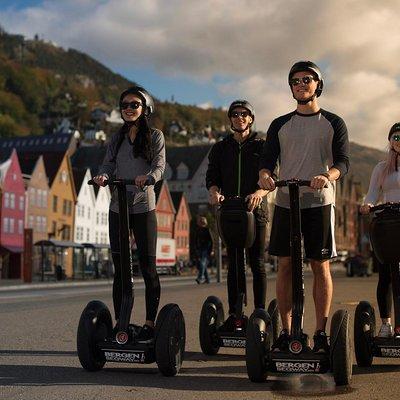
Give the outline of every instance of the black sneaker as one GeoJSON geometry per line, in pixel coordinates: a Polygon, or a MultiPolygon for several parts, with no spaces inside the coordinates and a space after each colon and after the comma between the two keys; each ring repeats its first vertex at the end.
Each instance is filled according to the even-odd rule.
{"type": "Polygon", "coordinates": [[[136,342],[145,344],[150,343],[154,341],[154,328],[149,326],[145,324],[140,331],[136,338],[136,342]]]}
{"type": "Polygon", "coordinates": [[[231,314],[224,323],[220,326],[219,331],[225,333],[232,333],[235,331],[236,325],[236,319],[235,315],[231,314]]]}
{"type": "Polygon", "coordinates": [[[325,332],[321,330],[320,330],[315,333],[315,334],[313,338],[314,342],[313,352],[318,353],[329,353],[330,349],[328,342],[327,336],[325,332]]]}
{"type": "Polygon", "coordinates": [[[272,351],[287,351],[289,347],[289,343],[290,339],[289,333],[287,329],[283,329],[280,333],[279,337],[276,340],[273,344],[272,347],[272,351]]]}

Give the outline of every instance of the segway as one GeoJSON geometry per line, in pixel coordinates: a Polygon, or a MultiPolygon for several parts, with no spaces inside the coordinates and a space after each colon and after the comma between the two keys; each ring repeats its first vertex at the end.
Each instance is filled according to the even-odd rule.
{"type": "MultiPolygon", "coordinates": [[[[386,203],[369,208],[371,212],[382,211],[375,215],[370,225],[370,239],[374,252],[380,263],[390,265],[393,298],[395,317],[395,327],[400,327],[400,253],[399,249],[400,221],[400,203],[386,203]]],[[[395,336],[388,338],[383,338],[375,336],[375,312],[373,307],[368,301],[361,301],[358,305],[355,312],[354,331],[354,340],[357,365],[361,367],[370,367],[374,357],[383,357],[400,358],[400,335],[395,333],[395,336]]]]}
{"type": "MultiPolygon", "coordinates": [[[[119,320],[115,329],[112,328],[112,318],[109,310],[103,302],[95,300],[88,303],[81,315],[77,333],[77,349],[80,362],[83,368],[89,371],[97,371],[102,369],[106,362],[116,362],[149,364],[156,362],[161,373],[166,376],[173,376],[177,374],[182,364],[185,348],[185,323],[183,315],[178,305],[170,303],[164,306],[158,314],[155,326],[155,340],[151,343],[137,343],[136,339],[142,327],[130,323],[131,312],[133,305],[133,287],[132,262],[129,237],[129,223],[127,202],[126,185],[135,185],[135,180],[115,179],[105,182],[110,186],[115,186],[118,192],[119,214],[119,234],[121,261],[122,299],[119,320]]],[[[96,184],[91,180],[89,184],[96,184]]]]}
{"type": "Polygon", "coordinates": [[[301,180],[293,179],[285,181],[278,181],[274,184],[278,187],[288,186],[290,201],[290,233],[292,272],[292,320],[289,347],[286,352],[276,348],[272,352],[271,347],[273,341],[271,316],[263,310],[256,309],[250,317],[247,330],[246,353],[246,363],[248,376],[252,382],[261,382],[266,380],[269,372],[302,373],[325,373],[329,371],[333,372],[334,379],[337,385],[344,385],[349,383],[352,375],[352,356],[350,342],[349,328],[350,324],[349,315],[346,310],[339,310],[335,312],[331,320],[330,337],[330,353],[314,353],[309,345],[308,335],[303,332],[304,300],[304,275],[301,228],[301,219],[299,199],[299,186],[310,186],[310,180],[301,180]]]}
{"type": "MultiPolygon", "coordinates": [[[[248,210],[247,204],[242,197],[231,197],[224,200],[220,205],[217,211],[216,216],[217,226],[219,234],[225,245],[235,249],[236,276],[236,280],[238,296],[236,307],[235,324],[235,328],[233,332],[223,332],[222,327],[224,320],[224,311],[222,302],[217,296],[209,296],[203,304],[200,317],[199,330],[200,347],[205,355],[216,355],[221,347],[246,348],[246,331],[248,319],[244,312],[244,306],[247,305],[245,268],[246,262],[246,249],[253,245],[255,238],[255,218],[253,213],[248,210]]],[[[276,300],[272,300],[268,308],[270,314],[276,320],[275,323],[277,327],[276,332],[279,332],[279,315],[277,307],[276,300]]]]}

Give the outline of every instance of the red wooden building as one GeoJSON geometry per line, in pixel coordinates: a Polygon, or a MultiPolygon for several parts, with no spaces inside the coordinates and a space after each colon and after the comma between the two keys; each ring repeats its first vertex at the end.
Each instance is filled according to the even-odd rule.
{"type": "Polygon", "coordinates": [[[14,149],[8,158],[0,160],[0,194],[1,198],[0,205],[0,278],[8,278],[17,279],[21,278],[22,257],[24,238],[25,200],[25,190],[21,170],[16,151],[14,149]]]}
{"type": "Polygon", "coordinates": [[[165,180],[157,182],[155,186],[156,200],[157,229],[158,237],[170,238],[174,238],[174,224],[176,212],[167,183],[165,180]]]}
{"type": "Polygon", "coordinates": [[[187,199],[184,192],[171,192],[171,197],[173,201],[176,210],[176,214],[174,226],[174,234],[173,236],[176,241],[176,251],[177,259],[187,261],[189,260],[190,247],[189,249],[190,239],[190,225],[191,215],[187,199]]]}

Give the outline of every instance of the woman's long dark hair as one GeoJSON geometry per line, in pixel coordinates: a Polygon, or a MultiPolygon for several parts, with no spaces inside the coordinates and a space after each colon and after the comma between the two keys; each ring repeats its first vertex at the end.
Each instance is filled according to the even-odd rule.
{"type": "Polygon", "coordinates": [[[149,125],[148,120],[146,116],[142,114],[139,118],[137,125],[134,125],[130,123],[125,122],[120,131],[121,138],[123,141],[124,136],[129,134],[130,129],[137,126],[137,132],[136,137],[133,144],[133,154],[135,158],[139,157],[143,157],[150,163],[153,157],[151,146],[151,139],[152,131],[149,125]]]}

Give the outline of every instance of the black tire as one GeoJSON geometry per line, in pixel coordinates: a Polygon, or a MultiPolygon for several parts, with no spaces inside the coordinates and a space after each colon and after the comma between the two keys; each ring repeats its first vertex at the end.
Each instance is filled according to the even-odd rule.
{"type": "Polygon", "coordinates": [[[175,376],[179,371],[183,362],[185,350],[186,333],[185,332],[185,321],[181,310],[178,305],[170,303],[164,306],[160,311],[157,318],[155,330],[155,350],[156,362],[161,373],[165,376],[175,376]]]}
{"type": "Polygon", "coordinates": [[[222,303],[219,298],[210,295],[203,304],[200,316],[199,329],[199,338],[202,351],[205,355],[216,355],[218,352],[220,347],[216,336],[217,334],[217,329],[223,324],[224,318],[224,312],[222,303]]]}
{"type": "Polygon", "coordinates": [[[269,304],[268,309],[267,311],[271,319],[272,323],[272,343],[274,343],[277,339],[282,329],[281,321],[276,299],[273,299],[269,304]]]}
{"type": "Polygon", "coordinates": [[[247,328],[246,337],[246,366],[249,379],[253,382],[264,382],[267,378],[268,375],[266,359],[270,350],[272,335],[272,325],[270,316],[264,309],[256,309],[250,317],[247,328]]]}
{"type": "Polygon", "coordinates": [[[330,338],[330,349],[331,367],[336,385],[347,385],[350,383],[352,374],[352,353],[349,328],[350,330],[350,318],[348,312],[344,310],[339,310],[334,313],[331,321],[330,338]]]}
{"type": "Polygon", "coordinates": [[[83,368],[89,371],[97,371],[102,369],[106,361],[103,353],[98,347],[97,343],[110,336],[112,331],[112,319],[109,310],[105,304],[100,301],[90,301],[83,311],[80,318],[77,334],[77,351],[80,362],[83,368]]]}
{"type": "Polygon", "coordinates": [[[354,340],[356,360],[359,367],[370,367],[372,363],[374,354],[373,353],[373,340],[375,336],[375,329],[376,325],[374,309],[369,302],[361,301],[358,305],[355,312],[354,327],[354,340]]]}

